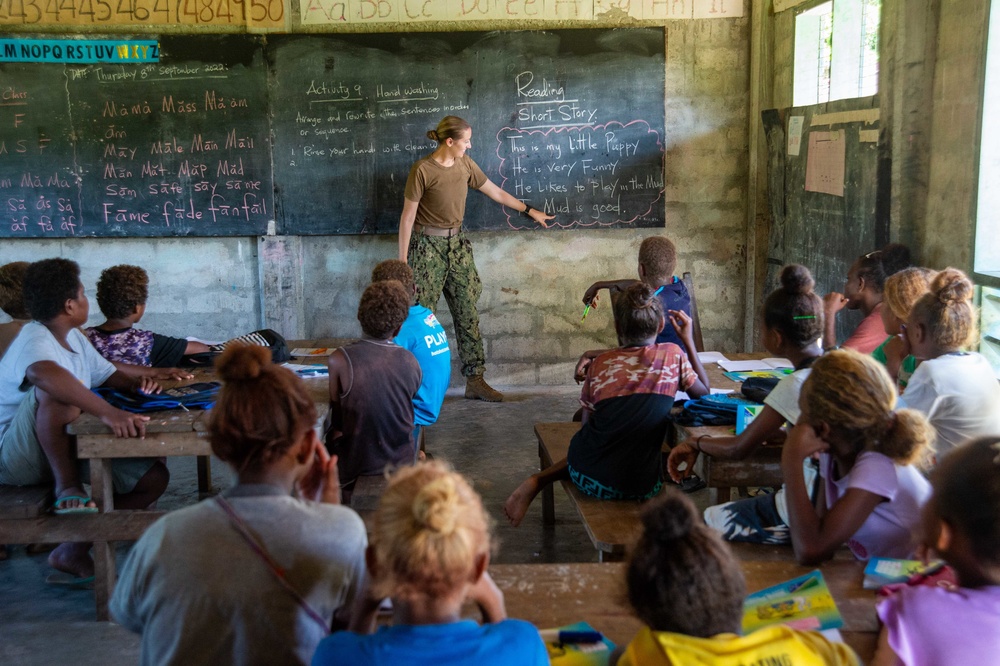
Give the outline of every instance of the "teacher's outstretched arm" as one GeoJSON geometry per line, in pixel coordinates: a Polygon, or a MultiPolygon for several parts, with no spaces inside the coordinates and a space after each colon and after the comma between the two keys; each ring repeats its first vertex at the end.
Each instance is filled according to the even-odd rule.
{"type": "Polygon", "coordinates": [[[546,228],[548,227],[547,221],[553,219],[555,215],[547,215],[542,211],[531,207],[525,204],[493,183],[488,179],[485,184],[479,188],[481,192],[498,203],[521,213],[527,212],[528,216],[537,223],[546,228]]]}
{"type": "Polygon", "coordinates": [[[399,249],[399,260],[403,262],[407,262],[408,256],[408,249],[419,202],[409,200],[404,198],[404,205],[400,220],[398,239],[399,249]]]}

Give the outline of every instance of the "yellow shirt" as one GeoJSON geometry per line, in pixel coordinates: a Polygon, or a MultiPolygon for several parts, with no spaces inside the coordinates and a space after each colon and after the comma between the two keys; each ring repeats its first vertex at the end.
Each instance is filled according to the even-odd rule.
{"type": "Polygon", "coordinates": [[[618,663],[622,666],[668,665],[673,666],[809,666],[859,666],[860,662],[851,649],[844,645],[831,642],[819,633],[796,631],[780,624],[762,629],[743,637],[732,634],[720,634],[711,638],[698,638],[670,632],[656,632],[644,627],[628,646],[618,663]]]}

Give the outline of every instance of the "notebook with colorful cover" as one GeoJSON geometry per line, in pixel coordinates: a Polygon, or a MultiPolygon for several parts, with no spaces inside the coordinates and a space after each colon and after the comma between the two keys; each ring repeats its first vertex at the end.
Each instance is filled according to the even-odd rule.
{"type": "Polygon", "coordinates": [[[822,574],[818,569],[805,575],[749,595],[744,603],[743,628],[744,634],[748,634],[758,629],[776,624],[784,624],[794,629],[819,631],[843,626],[843,619],[826,584],[822,574]]]}
{"type": "Polygon", "coordinates": [[[907,560],[888,558],[872,558],[868,563],[864,571],[863,589],[879,589],[886,585],[905,582],[915,575],[920,574],[924,575],[934,573],[946,564],[940,560],[933,560],[927,563],[915,560],[907,560]]]}

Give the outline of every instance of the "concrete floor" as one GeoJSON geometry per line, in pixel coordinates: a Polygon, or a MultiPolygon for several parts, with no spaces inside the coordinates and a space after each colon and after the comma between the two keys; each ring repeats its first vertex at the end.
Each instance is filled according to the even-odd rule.
{"type": "MultiPolygon", "coordinates": [[[[537,445],[532,429],[535,422],[569,420],[578,406],[579,387],[573,385],[554,387],[504,387],[506,402],[493,404],[465,400],[459,391],[450,391],[438,423],[426,433],[426,448],[435,458],[446,460],[473,481],[496,525],[495,533],[499,546],[496,563],[596,562],[595,550],[561,489],[556,489],[556,526],[542,525],[540,500],[533,505],[519,529],[511,528],[502,518],[501,503],[522,479],[538,468],[537,445]]],[[[10,558],[0,564],[0,664],[25,664],[71,663],[79,666],[133,664],[138,660],[139,638],[114,624],[94,622],[93,594],[89,591],[64,589],[44,584],[49,572],[45,555],[28,556],[22,547],[11,547],[10,558]]],[[[198,501],[194,459],[170,458],[171,484],[160,503],[164,509],[177,508],[198,501]]],[[[224,465],[216,460],[213,466],[215,488],[225,488],[231,483],[224,465]]],[[[692,495],[699,506],[708,503],[708,490],[692,495]]],[[[119,562],[127,551],[127,545],[119,547],[119,562]]]]}

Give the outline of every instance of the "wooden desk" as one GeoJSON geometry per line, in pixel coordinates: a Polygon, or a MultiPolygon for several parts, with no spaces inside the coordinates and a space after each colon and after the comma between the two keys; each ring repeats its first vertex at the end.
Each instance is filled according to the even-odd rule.
{"type": "MultiPolygon", "coordinates": [[[[95,600],[97,620],[109,620],[108,603],[116,581],[116,571],[113,546],[115,541],[135,541],[157,519],[163,515],[164,511],[118,510],[114,509],[111,463],[114,458],[198,456],[199,493],[206,494],[211,491],[210,456],[211,450],[207,435],[207,411],[168,411],[151,413],[144,439],[117,438],[107,426],[96,417],[85,414],[68,426],[67,431],[77,437],[77,454],[79,458],[89,460],[91,468],[91,494],[99,509],[99,514],[87,516],[73,516],[73,539],[64,539],[63,535],[51,534],[46,541],[92,541],[95,566],[95,600]]],[[[318,419],[321,424],[328,408],[328,379],[324,376],[303,379],[317,404],[318,419]]],[[[213,376],[210,370],[198,369],[193,380],[163,384],[168,385],[211,380],[213,376]]]]}
{"type": "MultiPolygon", "coordinates": [[[[763,446],[742,460],[724,460],[703,454],[699,456],[702,476],[714,495],[713,503],[730,500],[730,489],[751,486],[780,486],[784,480],[780,466],[782,446],[763,446]],[[723,490],[723,498],[718,497],[719,490],[723,490]]],[[[716,437],[732,436],[735,432],[734,426],[711,426],[691,427],[675,424],[673,431],[674,439],[671,444],[699,436],[716,437]]],[[[716,362],[705,366],[712,388],[738,391],[741,384],[726,377],[722,368],[716,362]]],[[[768,357],[766,353],[728,354],[729,360],[755,360],[768,357]]]]}
{"type": "MultiPolygon", "coordinates": [[[[628,644],[642,626],[631,613],[626,600],[623,563],[577,563],[573,564],[546,564],[490,565],[490,573],[504,594],[509,617],[524,619],[541,628],[552,628],[585,620],[619,646],[628,644]]],[[[863,562],[835,560],[820,567],[845,622],[841,632],[845,641],[866,663],[873,656],[877,639],[877,623],[874,592],[862,589],[863,562]]],[[[757,560],[741,562],[749,592],[754,592],[804,574],[814,569],[785,560],[757,560]]]]}

